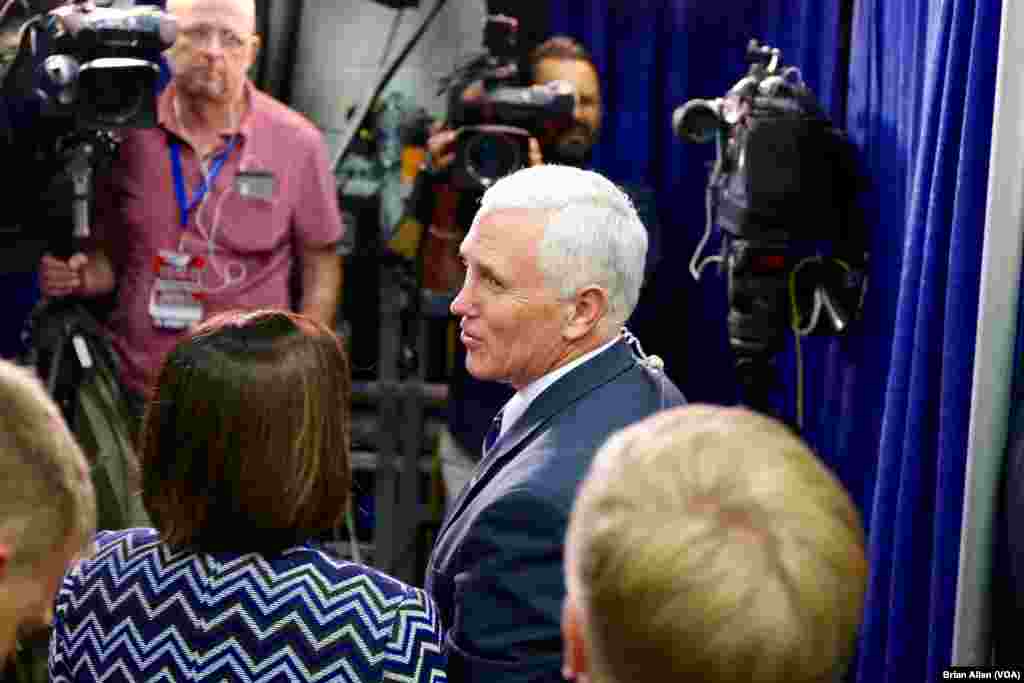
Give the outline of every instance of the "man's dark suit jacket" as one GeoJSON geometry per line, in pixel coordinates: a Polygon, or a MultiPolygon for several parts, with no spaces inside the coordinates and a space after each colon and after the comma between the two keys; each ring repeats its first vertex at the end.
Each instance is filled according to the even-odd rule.
{"type": "Polygon", "coordinates": [[[661,371],[654,370],[638,360],[622,340],[555,381],[530,404],[526,412],[500,437],[478,467],[473,481],[464,488],[441,529],[427,571],[426,586],[437,602],[446,632],[450,680],[454,683],[515,683],[538,681],[561,682],[560,615],[565,592],[562,551],[568,518],[576,491],[596,451],[612,433],[655,412],[685,403],[682,394],[661,371]]]}

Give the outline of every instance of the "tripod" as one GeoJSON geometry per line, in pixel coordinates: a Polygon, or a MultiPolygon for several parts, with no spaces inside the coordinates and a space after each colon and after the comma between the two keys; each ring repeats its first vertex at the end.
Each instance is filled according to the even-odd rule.
{"type": "MultiPolygon", "coordinates": [[[[36,367],[46,379],[46,386],[51,395],[65,411],[65,415],[70,421],[73,416],[68,411],[70,399],[82,373],[90,371],[94,364],[91,341],[101,337],[102,331],[82,301],[75,297],[64,297],[42,301],[30,318],[30,333],[36,367]],[[68,370],[66,363],[73,356],[77,363],[77,371],[68,370]]],[[[71,184],[71,209],[72,231],[69,239],[59,240],[52,245],[52,251],[58,258],[67,259],[77,252],[91,235],[90,214],[94,172],[97,167],[113,159],[117,152],[117,142],[111,131],[98,130],[74,131],[59,138],[56,145],[57,156],[64,163],[64,172],[71,184]]]]}

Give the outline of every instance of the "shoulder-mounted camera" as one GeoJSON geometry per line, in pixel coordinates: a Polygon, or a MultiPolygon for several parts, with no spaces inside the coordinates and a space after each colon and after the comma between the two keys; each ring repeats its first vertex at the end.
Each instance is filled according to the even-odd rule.
{"type": "Polygon", "coordinates": [[[575,104],[575,91],[571,84],[561,81],[540,85],[527,86],[522,84],[516,58],[518,24],[515,18],[492,14],[487,19],[484,38],[485,53],[474,58],[442,81],[441,90],[448,98],[447,126],[458,131],[455,163],[452,171],[455,184],[462,189],[484,190],[501,177],[528,165],[528,139],[542,129],[545,123],[571,120],[575,104]]]}
{"type": "Polygon", "coordinates": [[[116,157],[122,129],[157,126],[157,96],[163,78],[161,53],[175,42],[178,27],[172,16],[151,5],[123,8],[99,7],[95,2],[78,0],[34,16],[22,25],[17,52],[3,82],[3,94],[10,106],[17,111],[23,137],[20,146],[31,151],[33,158],[45,165],[59,164],[70,182],[74,236],[82,239],[89,235],[89,200],[94,170],[108,165],[116,157]]]}
{"type": "Polygon", "coordinates": [[[719,99],[692,99],[675,110],[672,123],[677,136],[692,143],[715,142],[717,155],[707,186],[707,222],[705,234],[689,266],[695,279],[708,262],[717,262],[728,277],[728,325],[730,342],[739,366],[760,361],[778,351],[788,330],[798,334],[845,334],[860,316],[867,280],[868,241],[855,199],[862,185],[853,147],[844,132],[833,125],[796,67],[782,65],[780,50],[751,41],[747,48],[748,72],[719,99]],[[723,229],[721,254],[701,260],[701,252],[715,226],[723,229]]]}
{"type": "Polygon", "coordinates": [[[27,52],[19,78],[39,102],[43,116],[70,119],[76,129],[93,129],[156,126],[156,99],[161,76],[161,53],[175,42],[178,27],[172,16],[153,6],[141,6],[124,9],[98,6],[93,2],[79,2],[60,6],[30,20],[29,32],[20,49],[27,52]]]}

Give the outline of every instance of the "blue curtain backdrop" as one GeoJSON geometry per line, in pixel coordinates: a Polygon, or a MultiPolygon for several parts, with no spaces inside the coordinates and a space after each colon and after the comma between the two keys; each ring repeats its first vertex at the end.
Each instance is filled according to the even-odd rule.
{"type": "Polygon", "coordinates": [[[870,542],[872,579],[869,589],[861,675],[871,678],[939,677],[939,667],[947,664],[952,634],[980,271],[980,258],[984,226],[1001,3],[988,0],[888,2],[860,2],[854,23],[849,122],[876,168],[898,161],[907,166],[905,191],[879,193],[877,225],[885,225],[902,214],[903,252],[899,273],[890,371],[885,391],[877,486],[870,516],[890,523],[873,525],[870,542]]]}
{"type": "MultiPolygon", "coordinates": [[[[840,0],[701,2],[678,0],[551,1],[551,30],[579,38],[593,53],[604,83],[606,119],[594,165],[619,182],[646,182],[656,189],[663,228],[664,260],[637,315],[636,327],[647,349],[665,356],[670,373],[691,400],[734,404],[738,395],[725,330],[725,283],[711,268],[695,283],[685,269],[704,228],[703,191],[713,150],[675,140],[670,125],[672,110],[689,99],[721,96],[745,71],[744,47],[752,36],[782,49],[785,62],[797,65],[834,120],[846,126],[860,153],[871,184],[862,201],[871,235],[871,283],[861,328],[849,337],[813,339],[804,344],[807,439],[847,485],[863,511],[868,530],[871,573],[856,678],[862,681],[934,680],[950,658],[969,409],[1001,3],[989,0],[860,0],[845,10],[840,0]]],[[[786,386],[778,405],[786,415],[793,415],[792,350],[779,357],[786,386]]]]}

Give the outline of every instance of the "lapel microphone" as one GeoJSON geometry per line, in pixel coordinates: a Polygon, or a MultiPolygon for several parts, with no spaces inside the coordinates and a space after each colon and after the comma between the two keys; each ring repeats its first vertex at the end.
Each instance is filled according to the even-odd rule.
{"type": "Polygon", "coordinates": [[[665,363],[661,357],[653,354],[649,355],[645,353],[638,339],[624,325],[621,329],[622,338],[631,349],[639,362],[653,370],[660,372],[664,372],[665,363]]]}

